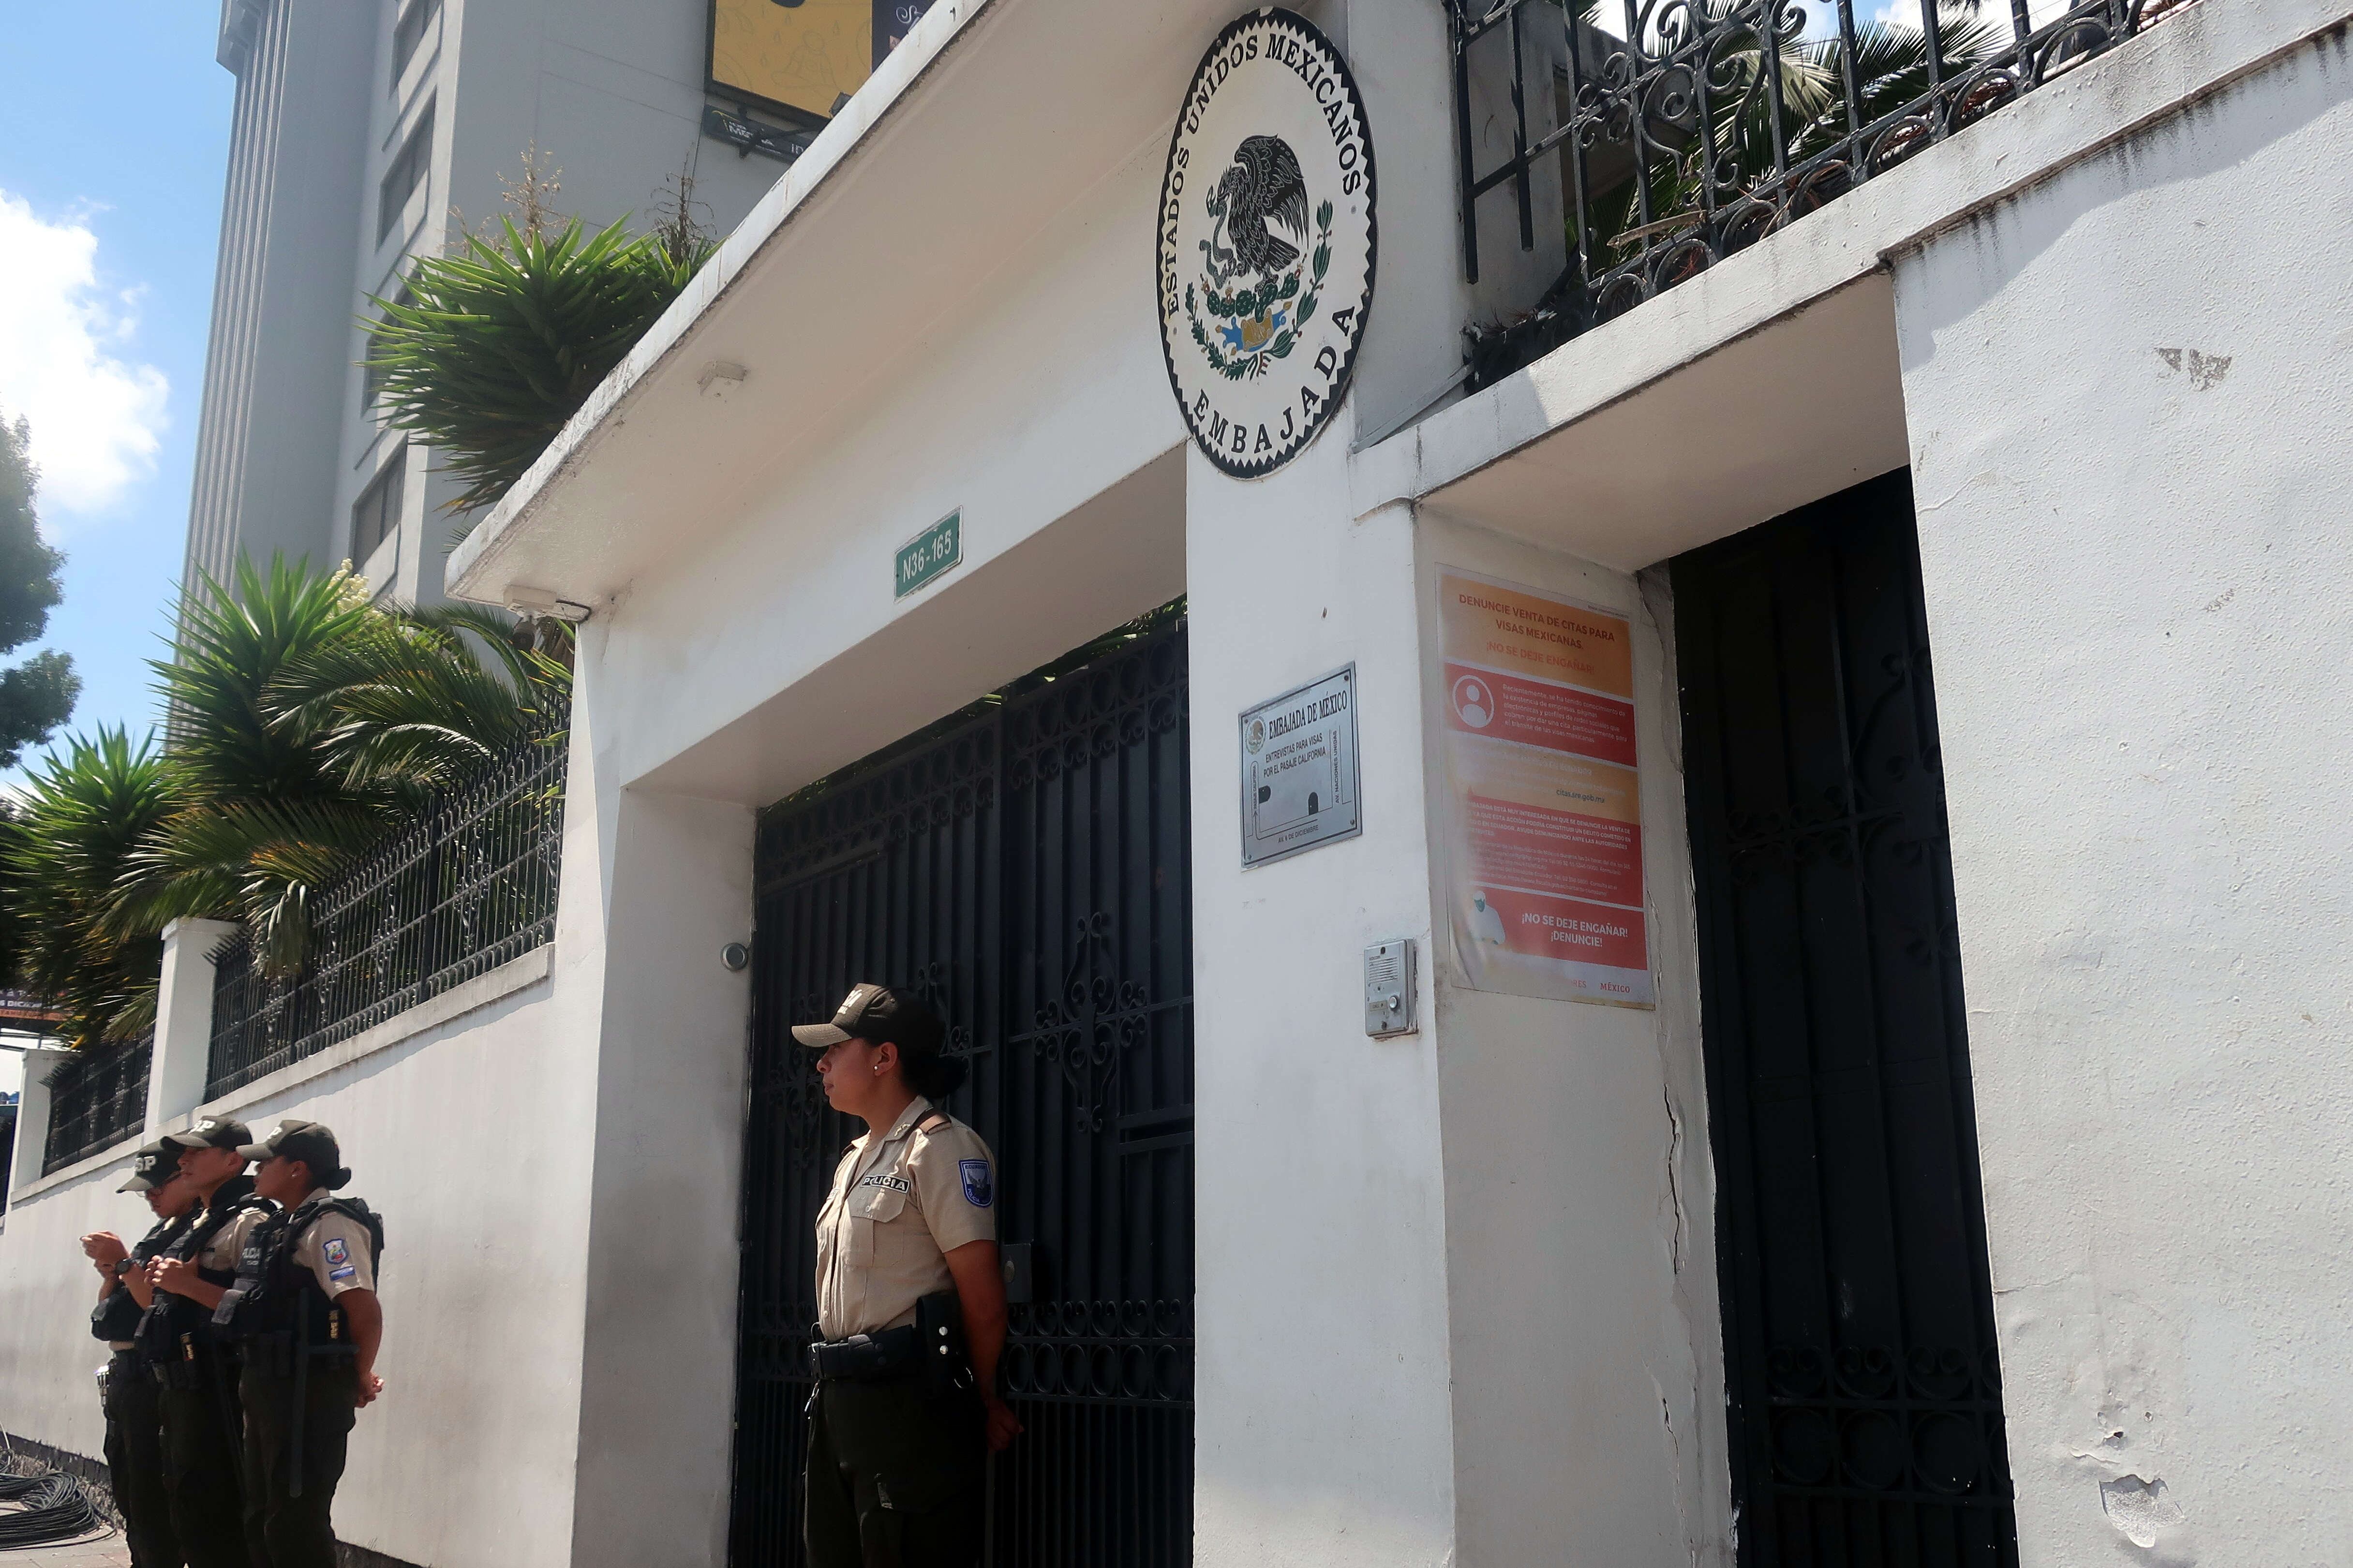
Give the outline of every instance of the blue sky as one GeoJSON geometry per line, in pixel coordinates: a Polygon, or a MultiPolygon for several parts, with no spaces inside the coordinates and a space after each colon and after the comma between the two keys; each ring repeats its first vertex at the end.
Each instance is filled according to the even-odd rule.
{"type": "Polygon", "coordinates": [[[145,731],[156,717],[144,660],[160,651],[182,559],[234,81],[213,58],[218,6],[205,0],[118,0],[107,5],[21,0],[0,8],[7,33],[0,50],[0,410],[32,417],[34,450],[45,471],[41,508],[47,537],[68,552],[64,603],[52,616],[44,644],[70,652],[86,684],[70,729],[121,722],[145,731]]]}

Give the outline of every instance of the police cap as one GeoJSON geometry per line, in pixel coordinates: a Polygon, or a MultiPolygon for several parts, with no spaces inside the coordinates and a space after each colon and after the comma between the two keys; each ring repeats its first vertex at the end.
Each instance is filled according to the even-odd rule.
{"type": "Polygon", "coordinates": [[[160,1188],[177,1174],[182,1149],[163,1139],[137,1149],[133,1156],[131,1176],[118,1188],[119,1192],[143,1192],[160,1188]]]}
{"type": "Polygon", "coordinates": [[[872,1044],[895,1043],[913,1056],[936,1056],[944,1039],[944,1025],[932,1010],[910,993],[871,983],[863,983],[852,988],[828,1024],[794,1026],[792,1033],[804,1047],[822,1049],[855,1037],[872,1044]]]}
{"type": "Polygon", "coordinates": [[[259,1162],[280,1156],[302,1161],[320,1187],[339,1187],[350,1173],[342,1167],[338,1142],[332,1130],[320,1122],[300,1120],[285,1120],[265,1142],[244,1146],[239,1151],[249,1160],[259,1162]]]}
{"type": "Polygon", "coordinates": [[[160,1142],[184,1151],[209,1148],[236,1150],[250,1142],[251,1134],[247,1125],[237,1121],[215,1117],[200,1119],[188,1131],[165,1134],[160,1142]]]}

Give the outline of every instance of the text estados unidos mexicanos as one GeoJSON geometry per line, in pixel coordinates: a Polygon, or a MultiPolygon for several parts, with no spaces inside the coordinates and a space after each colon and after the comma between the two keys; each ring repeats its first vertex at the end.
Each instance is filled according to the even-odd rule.
{"type": "Polygon", "coordinates": [[[1582,647],[1577,637],[1556,635],[1564,631],[1614,643],[1617,634],[1609,627],[1567,616],[1549,614],[1532,608],[1480,597],[1469,593],[1459,593],[1458,603],[1469,608],[1493,613],[1522,624],[1504,626],[1502,629],[1523,636],[1534,636],[1582,647]],[[1557,628],[1550,634],[1537,627],[1557,628]]]}
{"type": "Polygon", "coordinates": [[[1346,710],[1348,695],[1347,689],[1344,688],[1271,720],[1268,724],[1267,736],[1270,741],[1346,710]]]}
{"type": "Polygon", "coordinates": [[[1203,69],[1200,81],[1186,110],[1185,135],[1198,134],[1207,106],[1234,70],[1262,57],[1291,70],[1314,95],[1333,139],[1343,176],[1343,195],[1354,195],[1363,184],[1363,151],[1354,134],[1356,121],[1337,79],[1327,69],[1312,47],[1295,33],[1273,26],[1262,30],[1250,30],[1232,39],[1226,51],[1203,69]]]}

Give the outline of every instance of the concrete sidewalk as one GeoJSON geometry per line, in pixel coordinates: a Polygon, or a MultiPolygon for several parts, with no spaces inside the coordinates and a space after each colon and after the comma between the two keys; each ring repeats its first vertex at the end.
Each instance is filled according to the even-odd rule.
{"type": "MultiPolygon", "coordinates": [[[[0,1568],[130,1568],[131,1559],[126,1542],[120,1531],[109,1528],[69,1542],[17,1549],[0,1548],[0,1568]]],[[[0,1518],[24,1511],[22,1503],[0,1501],[0,1518]]]]}
{"type": "Polygon", "coordinates": [[[27,1549],[11,1550],[0,1549],[0,1563],[8,1568],[130,1568],[131,1557],[121,1533],[111,1531],[64,1544],[27,1549]]]}

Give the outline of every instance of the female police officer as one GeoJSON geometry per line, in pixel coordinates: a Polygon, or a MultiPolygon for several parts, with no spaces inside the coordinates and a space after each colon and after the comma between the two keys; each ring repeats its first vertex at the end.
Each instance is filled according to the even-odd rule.
{"type": "Polygon", "coordinates": [[[980,1560],[985,1450],[1002,1449],[1021,1428],[995,1389],[1007,1321],[995,1233],[993,1157],[978,1135],[933,1105],[962,1081],[965,1064],[939,1056],[944,1031],[939,1019],[910,994],[867,983],[852,989],[830,1024],[796,1026],[796,1039],[824,1053],[818,1064],[828,1104],[869,1126],[843,1154],[818,1222],[816,1392],[811,1401],[805,1532],[812,1568],[967,1568],[980,1560]]]}

